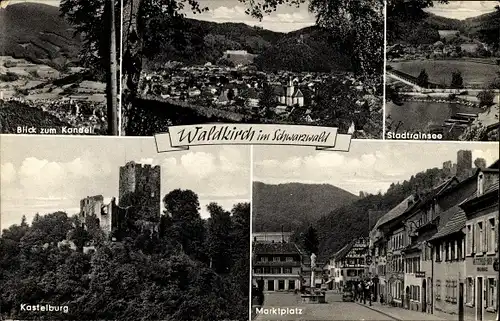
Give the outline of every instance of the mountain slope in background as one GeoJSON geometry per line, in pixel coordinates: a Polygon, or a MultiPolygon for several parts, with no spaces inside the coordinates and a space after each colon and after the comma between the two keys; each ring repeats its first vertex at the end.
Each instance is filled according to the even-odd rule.
{"type": "Polygon", "coordinates": [[[423,13],[414,17],[406,19],[395,17],[389,18],[391,22],[388,32],[391,43],[398,42],[417,44],[431,44],[441,39],[437,30],[458,30],[462,35],[466,35],[470,38],[474,38],[494,46],[498,46],[500,19],[500,12],[497,11],[462,20],[448,18],[429,13],[423,13]]]}
{"type": "Polygon", "coordinates": [[[251,55],[255,55],[252,59],[257,69],[266,71],[281,70],[306,71],[350,71],[350,59],[348,54],[342,51],[342,39],[337,39],[326,31],[314,26],[305,28],[288,33],[281,33],[250,26],[242,23],[219,23],[189,19],[185,19],[182,23],[178,23],[173,26],[168,21],[156,24],[147,32],[149,40],[145,41],[146,50],[151,66],[161,66],[170,60],[182,61],[187,64],[203,64],[207,62],[216,63],[223,57],[225,50],[245,50],[251,55]],[[169,35],[178,36],[179,41],[167,41],[169,35]]]}
{"type": "Polygon", "coordinates": [[[346,191],[334,186],[326,184],[310,184],[292,183],[275,185],[271,185],[260,182],[254,182],[252,202],[253,210],[252,214],[253,218],[253,228],[255,232],[272,231],[280,231],[282,224],[285,231],[295,231],[309,224],[315,223],[319,218],[338,208],[356,201],[358,197],[346,191]]]}
{"type": "Polygon", "coordinates": [[[42,63],[51,66],[62,67],[72,62],[77,62],[81,44],[81,40],[79,36],[74,36],[74,31],[69,23],[60,16],[59,7],[36,3],[17,3],[0,10],[0,55],[23,59],[36,63],[42,63]]]}

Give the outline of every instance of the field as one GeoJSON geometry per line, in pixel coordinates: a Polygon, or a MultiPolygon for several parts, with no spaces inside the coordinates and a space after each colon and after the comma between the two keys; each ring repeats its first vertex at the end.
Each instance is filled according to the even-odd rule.
{"type": "Polygon", "coordinates": [[[450,85],[452,77],[452,73],[457,70],[461,72],[465,86],[482,87],[486,88],[496,77],[496,73],[499,69],[498,66],[467,61],[453,60],[420,60],[418,61],[413,61],[391,62],[390,65],[395,69],[417,77],[423,68],[424,68],[429,76],[429,82],[441,84],[450,85]]]}

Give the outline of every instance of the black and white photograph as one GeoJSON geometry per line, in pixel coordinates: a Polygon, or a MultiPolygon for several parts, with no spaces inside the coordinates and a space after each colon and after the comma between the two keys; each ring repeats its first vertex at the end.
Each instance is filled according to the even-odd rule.
{"type": "Polygon", "coordinates": [[[121,10],[120,1],[100,0],[85,1],[75,0],[1,0],[0,7],[0,133],[6,134],[93,135],[119,135],[119,77],[121,26],[121,10]]]}
{"type": "Polygon", "coordinates": [[[387,6],[386,80],[385,139],[397,139],[399,134],[408,132],[440,135],[440,139],[460,141],[498,141],[500,93],[500,1],[469,1],[389,0],[387,6]]]}
{"type": "Polygon", "coordinates": [[[317,151],[301,147],[275,149],[270,147],[253,146],[252,228],[252,320],[496,320],[498,308],[498,219],[499,147],[497,143],[417,142],[383,142],[354,140],[348,153],[317,151]]]}
{"type": "Polygon", "coordinates": [[[3,135],[0,140],[2,153],[1,164],[0,225],[0,316],[2,320],[172,320],[201,321],[230,320],[247,321],[249,316],[250,256],[250,147],[212,146],[170,153],[157,153],[153,138],[90,137],[3,135]]]}
{"type": "Polygon", "coordinates": [[[338,127],[340,133],[351,133],[354,137],[381,139],[383,130],[383,106],[384,0],[337,1],[289,0],[284,1],[262,0],[221,0],[152,2],[140,0],[124,1],[123,52],[122,80],[124,84],[122,104],[124,134],[132,136],[147,135],[168,131],[168,126],[218,122],[227,123],[292,124],[338,127]]]}

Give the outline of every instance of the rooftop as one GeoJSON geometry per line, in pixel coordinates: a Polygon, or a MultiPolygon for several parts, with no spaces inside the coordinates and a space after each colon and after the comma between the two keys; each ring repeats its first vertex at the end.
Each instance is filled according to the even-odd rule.
{"type": "Polygon", "coordinates": [[[446,223],[443,228],[439,229],[437,233],[429,240],[431,241],[436,240],[461,231],[465,226],[466,220],[467,220],[465,212],[457,205],[448,210],[448,212],[453,215],[451,217],[446,223]]]}
{"type": "Polygon", "coordinates": [[[284,254],[299,255],[301,254],[297,247],[294,243],[265,243],[255,242],[253,245],[253,252],[256,254],[284,254]]]}

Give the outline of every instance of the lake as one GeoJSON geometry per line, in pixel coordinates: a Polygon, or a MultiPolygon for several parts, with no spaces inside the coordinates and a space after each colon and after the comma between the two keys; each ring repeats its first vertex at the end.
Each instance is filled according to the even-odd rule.
{"type": "Polygon", "coordinates": [[[473,108],[454,103],[445,103],[423,102],[407,101],[401,106],[396,105],[391,102],[386,103],[386,117],[390,116],[391,120],[389,120],[395,124],[401,122],[398,132],[402,132],[406,131],[413,132],[417,131],[428,132],[431,127],[441,126],[444,122],[446,120],[457,113],[478,113],[483,110],[479,108],[473,108]]]}
{"type": "Polygon", "coordinates": [[[461,72],[465,85],[487,85],[495,79],[500,68],[498,65],[486,64],[476,62],[461,60],[415,60],[413,61],[390,62],[389,65],[395,69],[416,77],[420,74],[421,70],[424,68],[429,76],[429,81],[434,83],[441,84],[450,85],[452,77],[452,73],[457,70],[461,72]]]}

